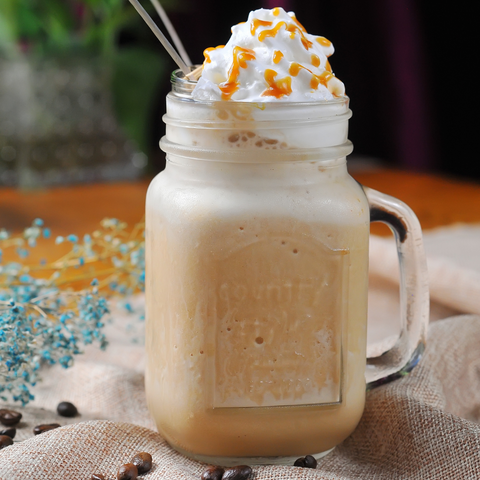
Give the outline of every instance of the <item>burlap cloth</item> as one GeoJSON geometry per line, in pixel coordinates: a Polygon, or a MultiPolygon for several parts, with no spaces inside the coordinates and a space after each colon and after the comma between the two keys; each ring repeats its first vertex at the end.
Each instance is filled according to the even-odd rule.
{"type": "MultiPolygon", "coordinates": [[[[430,327],[426,353],[418,367],[408,376],[367,393],[366,409],[359,425],[351,436],[320,462],[316,470],[274,466],[254,467],[254,479],[457,479],[480,479],[480,315],[458,315],[445,319],[439,318],[453,312],[480,313],[480,263],[477,251],[480,241],[480,227],[457,227],[426,234],[426,245],[431,278],[433,322],[430,327]],[[450,251],[453,242],[460,246],[450,251]]],[[[36,400],[24,408],[14,407],[25,415],[18,427],[15,444],[0,451],[0,480],[57,479],[89,479],[95,471],[115,479],[118,466],[128,461],[137,451],[148,451],[153,455],[154,467],[143,479],[199,479],[204,466],[173,451],[158,434],[146,407],[143,385],[144,357],[142,343],[142,323],[115,312],[115,321],[108,327],[111,344],[106,353],[90,348],[69,371],[54,367],[42,372],[45,380],[35,389],[36,400]],[[76,403],[81,415],[73,419],[60,418],[55,412],[56,405],[64,399],[76,403]],[[34,437],[31,432],[35,424],[57,422],[66,426],[34,437]]],[[[379,353],[398,336],[397,303],[394,269],[395,251],[388,242],[375,237],[372,241],[369,351],[379,353]]]]}

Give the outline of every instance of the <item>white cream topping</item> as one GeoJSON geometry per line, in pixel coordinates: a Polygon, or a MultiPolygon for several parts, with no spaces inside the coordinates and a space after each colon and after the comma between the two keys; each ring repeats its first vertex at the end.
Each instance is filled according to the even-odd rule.
{"type": "Polygon", "coordinates": [[[210,101],[227,100],[253,102],[281,101],[298,102],[328,100],[345,94],[344,84],[332,74],[328,58],[335,51],[332,43],[324,37],[308,34],[302,25],[297,21],[293,12],[288,12],[278,7],[271,10],[261,9],[251,12],[247,21],[232,27],[232,36],[226,45],[215,48],[209,48],[204,51],[205,58],[202,75],[193,92],[193,98],[200,101],[210,101]]]}

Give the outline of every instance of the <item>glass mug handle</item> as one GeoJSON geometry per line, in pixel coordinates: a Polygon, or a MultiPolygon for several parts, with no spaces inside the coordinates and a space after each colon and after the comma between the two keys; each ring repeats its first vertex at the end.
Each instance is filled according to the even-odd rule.
{"type": "Polygon", "coordinates": [[[424,350],[429,317],[429,296],[427,267],[420,224],[415,214],[406,204],[395,198],[381,193],[367,187],[363,187],[370,206],[370,222],[380,221],[388,225],[393,232],[395,237],[400,267],[400,302],[401,330],[399,338],[392,348],[378,357],[372,358],[367,358],[366,373],[367,388],[370,389],[395,379],[406,374],[414,368],[422,356],[424,350]]]}

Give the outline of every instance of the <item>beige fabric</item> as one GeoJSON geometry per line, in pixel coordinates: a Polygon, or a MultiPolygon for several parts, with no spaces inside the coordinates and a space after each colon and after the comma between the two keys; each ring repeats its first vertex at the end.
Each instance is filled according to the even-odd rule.
{"type": "MultiPolygon", "coordinates": [[[[480,241],[480,226],[459,226],[444,228],[425,233],[424,240],[428,263],[430,294],[433,301],[462,312],[469,312],[480,314],[480,256],[478,252],[480,241]],[[452,244],[458,246],[452,249],[452,244]]],[[[371,236],[370,249],[372,253],[370,257],[370,274],[398,284],[398,261],[393,240],[375,236],[371,236]]]]}
{"type": "MultiPolygon", "coordinates": [[[[424,244],[428,263],[430,293],[434,310],[440,306],[461,312],[480,314],[480,256],[479,252],[480,240],[480,225],[465,225],[459,224],[449,227],[444,227],[424,232],[424,244]]],[[[395,245],[393,239],[371,236],[370,249],[370,273],[373,278],[378,277],[398,285],[398,263],[395,245]]],[[[439,316],[433,319],[443,318],[439,316]]]]}
{"type": "MultiPolygon", "coordinates": [[[[460,316],[434,323],[430,331],[427,354],[418,367],[407,377],[369,392],[364,415],[356,431],[342,444],[320,462],[316,470],[300,469],[293,467],[255,467],[255,479],[326,479],[333,480],[373,478],[378,479],[464,479],[472,480],[480,478],[480,398],[480,316],[460,316]]],[[[172,451],[157,433],[138,425],[100,421],[72,424],[0,450],[0,480],[42,480],[89,479],[93,472],[104,473],[109,478],[115,478],[116,469],[139,451],[149,451],[153,456],[155,467],[144,479],[198,480],[203,467],[198,462],[191,461],[172,451]]],[[[145,401],[139,382],[131,381],[133,375],[141,378],[143,374],[131,371],[129,376],[117,385],[110,397],[120,394],[123,401],[130,394],[136,397],[136,401],[122,407],[116,419],[147,425],[151,422],[146,416],[145,401]]],[[[86,389],[84,394],[78,390],[69,397],[78,404],[82,412],[92,403],[86,397],[97,388],[102,389],[102,379],[95,375],[87,375],[88,363],[70,371],[73,377],[69,386],[81,381],[86,389]]],[[[95,403],[98,412],[106,412],[107,403],[95,403]]],[[[32,420],[27,416],[24,428],[30,430],[32,420]]],[[[34,407],[26,407],[28,413],[34,407]]],[[[115,415],[112,408],[109,416],[115,415]]]]}
{"type": "MultiPolygon", "coordinates": [[[[449,227],[444,227],[424,232],[424,242],[427,259],[431,300],[430,309],[430,322],[462,313],[471,313],[480,314],[480,256],[478,250],[480,243],[480,225],[465,225],[459,224],[449,227]]],[[[369,327],[368,332],[368,357],[378,356],[391,348],[398,338],[400,332],[399,275],[397,252],[393,238],[383,238],[371,235],[370,246],[369,327]]]]}
{"type": "MultiPolygon", "coordinates": [[[[155,426],[147,410],[143,385],[144,354],[142,323],[115,311],[115,321],[106,327],[111,344],[105,353],[90,347],[69,371],[55,366],[43,371],[44,381],[35,388],[36,400],[26,408],[12,407],[24,414],[13,446],[0,450],[0,480],[89,479],[92,473],[103,473],[113,480],[117,468],[139,451],[148,451],[154,456],[155,470],[142,478],[159,479],[198,479],[203,467],[172,451],[155,431],[155,426]],[[56,405],[63,400],[73,401],[82,415],[73,419],[60,418],[55,412],[56,405]],[[63,428],[33,437],[32,430],[36,424],[58,422],[63,428]]],[[[316,471],[289,467],[256,467],[254,480],[269,479],[413,479],[480,479],[480,316],[464,315],[434,322],[431,326],[426,356],[409,376],[368,393],[365,413],[356,431],[320,463],[316,471]]],[[[480,295],[475,284],[461,282],[464,272],[480,272],[480,265],[468,260],[468,255],[479,255],[468,249],[468,241],[458,249],[451,249],[451,243],[462,236],[474,239],[472,245],[480,244],[480,229],[460,227],[425,235],[433,292],[443,280],[448,295],[438,295],[432,305],[433,319],[441,318],[457,310],[474,312],[480,295]],[[432,260],[438,259],[447,269],[433,274],[432,260]],[[460,276],[454,281],[448,280],[452,267],[460,276]],[[470,302],[453,304],[451,298],[468,298],[470,302]],[[467,296],[460,288],[467,288],[467,296]]],[[[370,352],[393,342],[398,334],[398,287],[387,266],[396,262],[395,250],[382,239],[374,238],[372,242],[369,329],[370,352]]],[[[136,307],[141,308],[144,299],[138,296],[136,307]]]]}

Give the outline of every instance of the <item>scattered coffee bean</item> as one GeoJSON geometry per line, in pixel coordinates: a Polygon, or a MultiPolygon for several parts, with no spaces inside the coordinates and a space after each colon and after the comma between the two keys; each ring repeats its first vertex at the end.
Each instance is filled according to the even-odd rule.
{"type": "Polygon", "coordinates": [[[224,473],[224,469],[222,467],[216,466],[209,466],[203,473],[201,477],[202,480],[221,480],[224,473]]]}
{"type": "Polygon", "coordinates": [[[136,466],[132,463],[128,463],[121,466],[118,470],[117,475],[117,479],[120,480],[136,480],[138,475],[138,471],[136,466]]]}
{"type": "Polygon", "coordinates": [[[35,426],[33,430],[34,435],[36,435],[55,429],[60,427],[61,426],[57,423],[54,423],[50,424],[43,424],[35,426]]]}
{"type": "Polygon", "coordinates": [[[105,476],[102,474],[94,473],[96,474],[92,474],[91,479],[92,480],[105,480],[105,476]]]}
{"type": "Polygon", "coordinates": [[[9,446],[13,444],[13,441],[11,437],[6,435],[0,435],[0,450],[9,446]]]}
{"type": "Polygon", "coordinates": [[[152,467],[152,457],[149,453],[145,452],[140,452],[135,455],[132,460],[133,465],[137,466],[138,474],[142,474],[148,472],[152,467]]]}
{"type": "Polygon", "coordinates": [[[317,460],[311,455],[306,455],[304,458],[305,467],[315,469],[317,466],[317,460]]]}
{"type": "Polygon", "coordinates": [[[221,480],[247,480],[251,474],[252,470],[250,466],[244,465],[235,466],[230,468],[225,469],[224,473],[221,480]]]}
{"type": "Polygon", "coordinates": [[[307,456],[299,458],[294,462],[294,466],[306,468],[310,468],[315,469],[317,466],[317,461],[313,456],[309,455],[307,455],[307,456]]]}
{"type": "Polygon", "coordinates": [[[60,402],[57,407],[57,410],[58,414],[64,417],[73,417],[77,415],[78,411],[75,405],[69,402],[60,402]]]}
{"type": "Polygon", "coordinates": [[[0,423],[4,424],[6,426],[11,426],[16,424],[21,420],[22,416],[22,414],[18,412],[12,410],[4,409],[0,409],[0,423]]]}
{"type": "Polygon", "coordinates": [[[300,457],[302,458],[299,458],[294,462],[294,466],[299,467],[305,468],[305,459],[304,457],[300,457]]]}
{"type": "Polygon", "coordinates": [[[4,435],[8,436],[13,439],[15,437],[16,433],[16,428],[11,427],[6,429],[0,430],[0,436],[4,435]]]}

